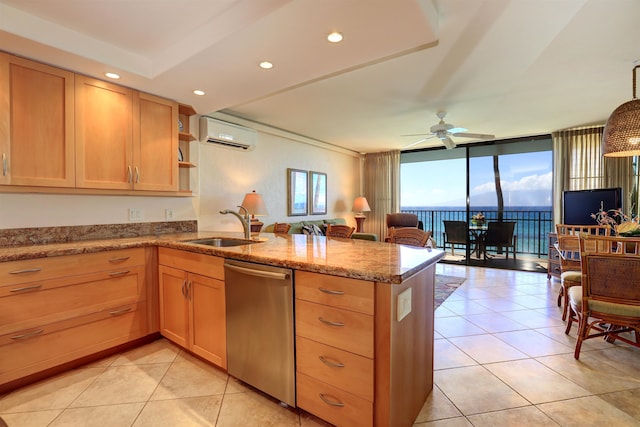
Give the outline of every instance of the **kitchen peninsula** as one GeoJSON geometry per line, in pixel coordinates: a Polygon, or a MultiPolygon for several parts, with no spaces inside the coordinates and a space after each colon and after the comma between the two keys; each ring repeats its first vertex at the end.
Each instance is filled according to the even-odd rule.
{"type": "MultiPolygon", "coordinates": [[[[129,282],[130,294],[119,295],[117,299],[129,321],[120,326],[138,330],[138,337],[159,332],[158,312],[158,251],[177,251],[197,255],[199,260],[228,258],[293,269],[295,273],[297,372],[297,406],[332,423],[344,425],[411,426],[433,386],[433,293],[436,263],[444,256],[442,251],[375,242],[301,235],[277,235],[266,233],[252,235],[260,242],[241,246],[219,247],[192,244],[189,240],[213,237],[241,237],[240,233],[194,231],[30,246],[0,247],[0,300],[21,297],[34,299],[41,292],[54,291],[65,286],[63,278],[39,278],[43,263],[87,267],[95,277],[82,283],[100,282],[101,263],[108,254],[116,254],[105,261],[121,268],[123,276],[133,275],[129,282]],[[309,327],[308,314],[314,310],[326,310],[357,319],[362,328],[355,340],[326,336],[309,327]],[[314,351],[331,351],[357,366],[355,377],[342,366],[335,375],[312,366],[318,358],[314,351]],[[321,286],[333,286],[343,293],[344,301],[337,303],[316,290],[321,286]],[[18,285],[14,273],[18,267],[31,277],[18,285]],[[80,260],[86,256],[92,260],[87,264],[80,260]],[[27,291],[17,295],[14,288],[27,291]],[[128,263],[125,270],[119,263],[128,263]]],[[[47,332],[37,332],[34,321],[24,317],[15,322],[3,320],[0,332],[0,346],[19,348],[12,357],[20,356],[20,346],[27,350],[30,342],[47,341],[47,332]]],[[[65,328],[71,328],[73,322],[48,312],[49,320],[58,326],[51,334],[63,334],[65,328]]],[[[11,378],[0,372],[0,384],[7,384],[11,378]]],[[[74,335],[74,339],[88,338],[85,332],[74,335]]],[[[113,336],[114,345],[121,344],[119,335],[113,336]]],[[[77,351],[74,360],[87,355],[77,351]]],[[[87,288],[86,294],[91,296],[95,288],[87,288]]],[[[81,313],[86,316],[99,316],[95,313],[81,313]]],[[[3,356],[0,365],[7,366],[3,356]]],[[[59,359],[60,365],[70,360],[59,359]]],[[[223,367],[225,362],[214,362],[223,367]]],[[[97,322],[107,321],[96,317],[97,322]]],[[[229,336],[227,340],[239,339],[229,336]]]]}

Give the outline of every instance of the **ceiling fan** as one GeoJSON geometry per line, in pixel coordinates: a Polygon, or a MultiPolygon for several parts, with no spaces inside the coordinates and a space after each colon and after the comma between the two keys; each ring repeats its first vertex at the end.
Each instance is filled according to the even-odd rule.
{"type": "Polygon", "coordinates": [[[438,124],[431,126],[429,134],[421,134],[401,135],[404,136],[420,136],[427,135],[427,136],[404,147],[405,149],[414,146],[434,137],[440,139],[443,144],[448,150],[456,147],[456,143],[452,140],[450,136],[462,137],[478,139],[494,139],[496,135],[472,133],[468,133],[466,128],[456,127],[453,124],[445,123],[444,118],[446,115],[446,111],[438,111],[436,115],[440,120],[438,124]]]}

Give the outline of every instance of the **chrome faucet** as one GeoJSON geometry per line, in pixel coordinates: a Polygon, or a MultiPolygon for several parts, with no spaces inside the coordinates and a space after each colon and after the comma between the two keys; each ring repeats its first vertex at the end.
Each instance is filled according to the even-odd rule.
{"type": "Polygon", "coordinates": [[[237,206],[241,209],[245,211],[244,216],[234,211],[228,209],[220,211],[221,214],[231,214],[237,217],[240,221],[242,223],[244,234],[245,239],[250,240],[251,236],[250,231],[249,214],[247,209],[242,206],[237,206]]]}

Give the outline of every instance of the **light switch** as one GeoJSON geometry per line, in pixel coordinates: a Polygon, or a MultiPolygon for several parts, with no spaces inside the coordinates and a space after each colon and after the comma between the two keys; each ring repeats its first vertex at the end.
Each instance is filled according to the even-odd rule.
{"type": "Polygon", "coordinates": [[[409,314],[411,313],[412,295],[412,290],[413,289],[409,288],[399,294],[397,298],[397,321],[400,321],[409,314]]]}

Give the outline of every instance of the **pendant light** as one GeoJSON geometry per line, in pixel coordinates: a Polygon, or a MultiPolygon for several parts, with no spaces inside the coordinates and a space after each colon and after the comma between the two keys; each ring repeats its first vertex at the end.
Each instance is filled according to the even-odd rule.
{"type": "Polygon", "coordinates": [[[623,157],[636,156],[640,155],[640,100],[636,98],[636,71],[640,65],[635,65],[633,72],[633,99],[621,105],[613,111],[606,123],[604,129],[602,143],[602,151],[604,156],[609,157],[623,157]]]}

